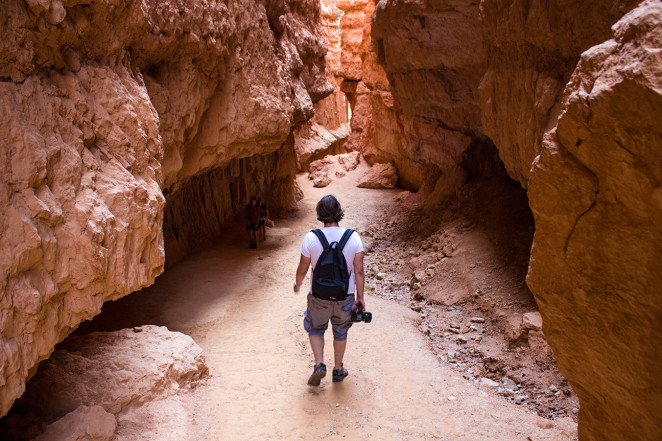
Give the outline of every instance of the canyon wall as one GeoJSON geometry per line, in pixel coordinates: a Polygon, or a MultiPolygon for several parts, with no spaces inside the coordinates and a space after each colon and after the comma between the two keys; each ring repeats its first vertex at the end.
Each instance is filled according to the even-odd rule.
{"type": "Polygon", "coordinates": [[[581,401],[579,432],[581,440],[658,440],[662,434],[662,387],[658,384],[662,361],[662,310],[660,258],[662,254],[662,110],[662,3],[645,2],[613,26],[613,38],[584,52],[562,96],[562,112],[555,128],[544,134],[541,154],[534,162],[529,183],[529,197],[536,224],[528,281],[537,298],[544,321],[544,330],[557,355],[559,367],[572,384],[581,401]]]}
{"type": "MultiPolygon", "coordinates": [[[[472,143],[494,144],[511,177],[527,188],[536,228],[527,282],[534,293],[544,321],[544,332],[555,353],[560,369],[580,397],[579,431],[581,440],[660,439],[662,421],[657,414],[662,398],[657,381],[662,320],[662,304],[655,293],[660,285],[659,257],[662,250],[659,220],[662,135],[660,99],[661,3],[650,1],[623,1],[562,2],[506,0],[461,1],[381,0],[372,17],[372,39],[390,82],[395,108],[409,117],[435,123],[441,130],[430,138],[431,150],[442,152],[423,157],[404,149],[411,159],[426,163],[435,155],[464,156],[472,143]],[[450,132],[468,137],[458,143],[441,135],[450,132]]],[[[403,124],[400,128],[410,136],[415,131],[403,124]]]]}
{"type": "Polygon", "coordinates": [[[269,208],[269,215],[275,218],[296,210],[298,201],[302,196],[301,191],[297,186],[292,184],[293,173],[296,169],[296,156],[294,150],[294,136],[292,133],[279,149],[272,153],[231,160],[228,164],[191,178],[174,194],[168,198],[165,209],[163,231],[165,242],[165,253],[170,264],[179,260],[189,254],[191,250],[202,249],[208,246],[209,239],[221,236],[225,224],[241,213],[250,197],[254,195],[260,195],[269,208]]]}
{"type": "Polygon", "coordinates": [[[211,215],[219,223],[238,213],[248,192],[276,189],[267,199],[274,203],[274,210],[291,208],[296,195],[292,129],[312,117],[314,105],[334,90],[324,74],[326,50],[319,3],[311,0],[148,1],[10,0],[0,3],[0,31],[0,104],[5,123],[0,128],[0,232],[0,330],[0,413],[5,414],[40,361],[81,322],[97,314],[103,303],[151,284],[164,267],[164,250],[173,249],[173,260],[182,256],[205,235],[220,233],[220,226],[209,227],[211,215]]]}
{"type": "Polygon", "coordinates": [[[338,6],[347,12],[343,18],[343,63],[345,80],[343,86],[353,104],[352,133],[349,144],[362,152],[369,162],[390,162],[397,166],[403,188],[433,192],[435,200],[456,190],[466,179],[467,172],[462,167],[463,153],[470,148],[487,141],[481,131],[478,91],[478,84],[486,66],[486,49],[480,29],[478,4],[468,2],[445,2],[457,6],[417,1],[380,2],[375,8],[375,2],[367,0],[357,2],[339,1],[338,6]],[[372,24],[367,22],[374,9],[372,24]],[[440,140],[446,148],[438,149],[440,140]]]}
{"type": "Polygon", "coordinates": [[[610,1],[600,0],[580,2],[564,1],[486,0],[481,3],[483,32],[489,48],[489,64],[480,84],[480,102],[484,132],[499,148],[500,156],[511,176],[527,188],[530,168],[535,157],[540,153],[543,135],[557,118],[558,108],[554,108],[582,52],[610,37],[610,26],[638,2],[631,0],[610,1]]]}
{"type": "Polygon", "coordinates": [[[296,152],[299,171],[307,171],[310,163],[329,154],[337,154],[346,152],[344,145],[350,135],[350,131],[345,94],[340,90],[341,78],[339,77],[341,68],[341,57],[340,20],[341,12],[335,4],[335,0],[321,0],[322,21],[327,48],[326,63],[326,75],[329,82],[335,87],[332,94],[316,103],[314,107],[315,114],[312,119],[302,124],[294,131],[296,152]]]}
{"type": "Polygon", "coordinates": [[[352,131],[346,147],[351,150],[359,151],[370,164],[391,162],[398,167],[401,187],[418,191],[426,182],[426,176],[431,177],[427,180],[434,184],[437,167],[419,161],[418,146],[411,145],[415,137],[408,133],[418,133],[418,127],[396,108],[384,68],[377,61],[377,51],[371,39],[372,27],[370,23],[370,17],[376,5],[373,0],[339,0],[337,4],[344,14],[341,20],[342,50],[341,60],[342,66],[340,75],[342,79],[341,88],[346,95],[351,107],[352,117],[350,122],[352,131]],[[403,130],[403,126],[407,126],[409,130],[403,130]]]}

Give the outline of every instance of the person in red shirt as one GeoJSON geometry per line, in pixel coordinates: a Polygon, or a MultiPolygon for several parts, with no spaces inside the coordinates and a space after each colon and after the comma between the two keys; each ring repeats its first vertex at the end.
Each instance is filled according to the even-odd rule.
{"type": "Polygon", "coordinates": [[[252,196],[249,203],[245,206],[245,211],[247,230],[249,237],[250,243],[249,248],[253,249],[257,249],[257,231],[259,227],[258,225],[260,217],[260,206],[256,202],[256,197],[252,196]]]}

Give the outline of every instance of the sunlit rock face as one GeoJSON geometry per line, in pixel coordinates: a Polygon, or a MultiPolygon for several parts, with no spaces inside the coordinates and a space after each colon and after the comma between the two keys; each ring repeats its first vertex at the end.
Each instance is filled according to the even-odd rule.
{"type": "Polygon", "coordinates": [[[340,22],[341,12],[335,4],[335,0],[321,0],[322,21],[327,48],[326,61],[326,75],[329,82],[335,87],[332,94],[316,103],[314,107],[315,114],[313,118],[300,126],[294,131],[296,152],[299,172],[306,170],[311,162],[329,154],[337,154],[345,151],[345,144],[350,134],[350,130],[347,111],[348,107],[344,92],[341,91],[340,86],[342,79],[339,75],[341,70],[341,45],[340,22]]]}
{"type": "Polygon", "coordinates": [[[343,12],[341,21],[342,49],[342,64],[341,75],[343,79],[341,86],[351,106],[351,134],[346,145],[348,149],[359,151],[369,163],[383,163],[390,162],[396,165],[400,174],[400,186],[417,191],[425,182],[426,168],[423,164],[413,159],[413,152],[408,151],[408,140],[416,139],[417,127],[396,109],[384,68],[377,61],[377,50],[371,39],[371,28],[370,18],[375,8],[375,3],[371,0],[354,1],[341,0],[336,3],[343,12]],[[406,124],[407,130],[402,129],[406,124]]]}
{"type": "Polygon", "coordinates": [[[41,363],[37,374],[31,379],[27,392],[16,402],[14,418],[29,411],[33,421],[26,427],[14,427],[6,433],[12,440],[35,439],[40,441],[136,439],[136,432],[143,439],[176,440],[187,439],[190,417],[184,405],[188,393],[206,380],[209,371],[202,349],[187,335],[170,331],[165,327],[148,325],[112,332],[94,332],[70,337],[57,348],[49,359],[41,363]],[[35,438],[47,423],[51,423],[39,437],[35,438]]]}
{"type": "Polygon", "coordinates": [[[529,183],[529,198],[537,226],[527,282],[536,296],[544,322],[544,331],[555,352],[561,370],[573,386],[581,401],[579,432],[581,440],[657,440],[662,433],[660,374],[662,362],[662,298],[659,294],[662,278],[660,267],[662,252],[662,126],[660,119],[662,112],[662,5],[658,2],[645,2],[612,26],[613,38],[584,52],[561,98],[561,115],[556,127],[544,135],[541,156],[534,162],[529,183]]]}
{"type": "Polygon", "coordinates": [[[480,27],[478,3],[469,1],[424,2],[420,1],[380,1],[372,16],[372,44],[375,49],[376,60],[382,65],[388,79],[393,99],[387,99],[384,93],[372,100],[376,109],[375,125],[382,125],[376,129],[378,140],[382,133],[400,132],[375,143],[375,148],[395,164],[405,182],[411,181],[410,188],[434,191],[438,197],[452,192],[465,181],[465,172],[461,166],[463,153],[477,142],[487,142],[482,132],[478,91],[478,85],[486,68],[487,52],[480,27]],[[407,158],[392,161],[390,157],[407,158]],[[384,130],[383,125],[391,126],[390,130],[384,130]]]}
{"type": "Polygon", "coordinates": [[[556,121],[555,106],[582,52],[592,46],[609,38],[610,26],[638,2],[631,0],[596,0],[585,2],[564,1],[486,0],[481,3],[482,25],[485,40],[489,48],[489,59],[488,68],[480,83],[480,103],[484,132],[499,148],[500,155],[510,175],[527,188],[531,163],[541,150],[543,135],[549,128],[549,121],[556,121]]]}
{"type": "MultiPolygon", "coordinates": [[[[0,254],[0,354],[0,413],[4,414],[24,389],[24,381],[63,338],[82,321],[98,313],[104,301],[118,298],[150,284],[164,268],[163,208],[190,181],[203,174],[235,167],[232,162],[256,156],[286,161],[272,165],[259,158],[252,164],[277,170],[267,174],[280,182],[280,195],[295,194],[293,153],[278,153],[289,146],[292,128],[313,116],[313,105],[333,91],[324,73],[326,51],[319,3],[313,0],[285,1],[228,0],[219,2],[173,0],[169,1],[32,1],[8,0],[0,3],[0,81],[0,104],[4,121],[0,130],[0,254]]],[[[247,187],[253,176],[232,178],[247,187]]],[[[237,203],[217,202],[218,206],[236,209],[237,203]]],[[[274,205],[291,205],[291,200],[274,199],[274,205]]]]}
{"type": "MultiPolygon", "coordinates": [[[[480,142],[495,144],[510,176],[529,189],[529,202],[535,216],[536,230],[527,281],[540,307],[544,331],[562,371],[581,398],[579,426],[581,440],[658,439],[662,429],[658,411],[662,401],[658,385],[662,305],[657,293],[662,282],[659,263],[662,247],[659,225],[662,127],[658,119],[662,112],[660,74],[661,65],[660,3],[627,1],[554,2],[507,0],[485,0],[473,6],[477,15],[461,13],[473,7],[468,1],[409,1],[381,0],[374,12],[372,37],[389,78],[396,110],[404,114],[424,116],[424,121],[439,121],[442,127],[480,142]],[[458,21],[432,19],[435,13],[456,17],[458,21]],[[465,73],[453,80],[455,70],[465,73]],[[414,44],[427,49],[414,51],[414,44]]],[[[426,165],[437,155],[455,156],[466,149],[435,132],[429,137],[433,152],[424,160],[408,151],[408,157],[426,165]]],[[[402,125],[401,133],[415,133],[408,125],[402,125]]]]}

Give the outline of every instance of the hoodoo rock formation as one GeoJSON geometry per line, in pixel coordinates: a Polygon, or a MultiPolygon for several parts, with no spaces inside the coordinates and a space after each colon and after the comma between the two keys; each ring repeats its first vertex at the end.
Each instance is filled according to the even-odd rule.
{"type": "MultiPolygon", "coordinates": [[[[580,440],[660,439],[662,420],[658,412],[662,398],[658,384],[662,327],[662,305],[656,293],[661,282],[658,262],[661,251],[659,184],[662,129],[658,117],[662,112],[660,96],[661,5],[657,2],[627,1],[556,2],[507,0],[461,1],[409,1],[381,0],[374,11],[372,39],[390,81],[396,110],[439,128],[430,137],[431,149],[401,150],[418,163],[440,165],[439,156],[455,159],[471,151],[472,143],[494,144],[511,177],[527,189],[536,224],[528,281],[542,313],[543,329],[563,373],[581,397],[580,440]]],[[[416,132],[404,124],[401,129],[410,136],[416,132]]]]}
{"type": "Polygon", "coordinates": [[[222,223],[238,213],[247,195],[261,192],[275,211],[291,208],[297,196],[294,183],[295,163],[292,129],[313,117],[313,105],[334,90],[325,75],[325,48],[319,1],[233,0],[218,2],[173,0],[167,2],[145,1],[10,0],[0,3],[0,104],[4,121],[0,133],[0,254],[0,377],[0,413],[5,414],[40,361],[81,322],[97,314],[105,301],[115,299],[148,285],[163,271],[165,256],[170,263],[184,255],[204,237],[211,238],[222,233],[222,223]]]}

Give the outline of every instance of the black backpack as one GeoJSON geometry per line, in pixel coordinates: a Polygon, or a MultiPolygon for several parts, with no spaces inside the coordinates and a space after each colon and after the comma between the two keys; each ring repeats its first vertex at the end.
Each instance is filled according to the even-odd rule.
{"type": "Polygon", "coordinates": [[[313,271],[312,284],[312,295],[318,298],[328,300],[345,300],[348,295],[350,273],[347,268],[346,260],[342,251],[354,230],[348,229],[345,231],[339,242],[333,242],[329,244],[324,234],[321,230],[317,229],[311,231],[317,236],[324,248],[322,253],[319,258],[313,271]]]}

